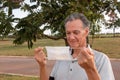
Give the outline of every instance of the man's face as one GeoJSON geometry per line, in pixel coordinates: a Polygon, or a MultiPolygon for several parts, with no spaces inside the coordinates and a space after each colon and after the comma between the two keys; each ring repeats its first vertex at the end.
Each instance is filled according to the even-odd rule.
{"type": "Polygon", "coordinates": [[[70,21],[67,22],[65,26],[66,28],[66,34],[67,40],[69,44],[71,47],[71,48],[75,49],[79,49],[81,47],[86,47],[86,38],[89,32],[89,29],[87,28],[83,28],[83,24],[81,20],[77,19],[76,20],[70,21]]]}

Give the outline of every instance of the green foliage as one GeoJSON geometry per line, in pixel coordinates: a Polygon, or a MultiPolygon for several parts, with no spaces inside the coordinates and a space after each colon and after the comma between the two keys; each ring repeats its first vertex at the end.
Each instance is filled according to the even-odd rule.
{"type": "MultiPolygon", "coordinates": [[[[33,41],[36,41],[38,35],[43,36],[45,36],[49,38],[54,39],[64,39],[65,35],[64,19],[70,14],[74,12],[79,12],[85,14],[85,15],[91,22],[91,34],[94,35],[95,33],[100,31],[100,27],[101,27],[98,23],[102,20],[104,19],[103,12],[106,12],[106,15],[109,14],[110,11],[112,10],[116,11],[114,10],[120,11],[120,6],[119,8],[120,3],[115,0],[86,0],[82,1],[78,0],[30,0],[31,4],[33,2],[36,4],[30,5],[26,3],[20,5],[21,10],[28,11],[29,13],[29,15],[27,17],[23,18],[18,22],[17,26],[15,26],[16,31],[14,35],[16,36],[15,40],[14,41],[15,44],[21,44],[27,41],[28,45],[28,48],[31,48],[33,44],[33,41]],[[52,33],[52,36],[49,35],[45,35],[44,32],[46,30],[47,30],[50,29],[52,33]],[[41,26],[44,25],[44,26],[41,30],[41,26]]],[[[2,2],[5,6],[2,7],[8,7],[9,9],[9,15],[13,14],[12,13],[13,5],[9,0],[3,0],[0,2],[2,5],[2,2]]],[[[8,23],[7,25],[9,25],[8,23]]]]}
{"type": "MultiPolygon", "coordinates": [[[[45,25],[43,29],[38,28],[40,26],[33,26],[35,27],[41,31],[40,35],[44,35],[44,33],[43,32],[48,29],[50,29],[52,33],[53,34],[55,34],[52,37],[47,35],[48,38],[55,39],[55,40],[58,39],[64,39],[65,35],[64,19],[70,14],[74,12],[79,12],[85,14],[86,17],[87,15],[87,17],[91,22],[91,32],[89,32],[93,35],[97,32],[101,31],[100,30],[100,27],[102,26],[98,25],[99,21],[104,18],[103,14],[101,14],[105,11],[108,12],[112,9],[114,4],[111,6],[112,5],[110,4],[115,2],[112,0],[107,1],[95,0],[84,0],[84,3],[83,1],[75,0],[34,0],[36,1],[32,0],[30,1],[32,2],[36,2],[36,4],[29,6],[31,5],[25,4],[25,6],[21,8],[21,9],[29,11],[32,15],[34,13],[40,16],[39,20],[38,17],[33,17],[37,19],[33,21],[33,23],[35,22],[41,24],[48,24],[46,25],[45,25]],[[40,10],[36,8],[40,7],[41,5],[41,9],[40,10]]],[[[27,43],[30,43],[32,46],[32,38],[29,38],[25,41],[29,40],[31,41],[27,43]]],[[[18,35],[22,35],[20,39],[24,38],[22,36],[24,33],[18,35]]],[[[18,41],[20,40],[15,40],[18,41]]],[[[35,32],[37,32],[36,30],[35,32]]],[[[36,34],[37,36],[37,33],[36,34]]]]}
{"type": "Polygon", "coordinates": [[[16,38],[13,42],[15,44],[21,44],[25,42],[26,40],[28,43],[28,48],[31,48],[33,45],[32,39],[34,41],[36,41],[36,36],[39,29],[37,29],[39,28],[32,24],[36,24],[31,22],[33,21],[29,21],[29,19],[27,20],[28,19],[23,19],[21,20],[20,20],[19,24],[18,24],[14,27],[17,27],[15,28],[19,30],[17,31],[13,34],[17,37],[16,38]]]}
{"type": "Polygon", "coordinates": [[[18,1],[14,0],[1,0],[0,3],[0,5],[3,5],[1,6],[0,7],[1,9],[8,8],[8,16],[12,15],[12,11],[13,9],[17,9],[21,7],[22,4],[21,3],[25,0],[16,0],[18,1]]]}
{"type": "Polygon", "coordinates": [[[13,19],[11,18],[14,16],[9,16],[9,17],[2,11],[0,11],[0,35],[4,37],[3,38],[9,34],[12,30],[14,30],[13,26],[12,28],[12,23],[11,23],[13,19]]]}

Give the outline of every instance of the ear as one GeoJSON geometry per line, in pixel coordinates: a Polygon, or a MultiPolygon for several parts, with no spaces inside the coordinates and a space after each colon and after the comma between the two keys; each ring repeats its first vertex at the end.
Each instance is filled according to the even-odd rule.
{"type": "Polygon", "coordinates": [[[89,33],[89,28],[87,28],[89,27],[85,28],[85,36],[87,37],[89,33]]]}

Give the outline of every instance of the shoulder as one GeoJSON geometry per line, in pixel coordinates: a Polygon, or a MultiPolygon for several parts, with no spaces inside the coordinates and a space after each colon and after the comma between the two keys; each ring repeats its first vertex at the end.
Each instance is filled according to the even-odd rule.
{"type": "Polygon", "coordinates": [[[93,49],[94,54],[95,62],[97,69],[101,77],[101,80],[115,80],[114,77],[114,76],[111,63],[109,58],[105,53],[94,50],[93,49]]]}
{"type": "Polygon", "coordinates": [[[104,53],[99,51],[93,50],[95,62],[96,64],[96,66],[101,66],[106,65],[106,67],[111,65],[109,57],[104,53]]]}
{"type": "Polygon", "coordinates": [[[109,57],[104,53],[99,51],[93,50],[94,56],[96,61],[97,59],[100,60],[98,59],[103,60],[109,60],[109,57]]]}

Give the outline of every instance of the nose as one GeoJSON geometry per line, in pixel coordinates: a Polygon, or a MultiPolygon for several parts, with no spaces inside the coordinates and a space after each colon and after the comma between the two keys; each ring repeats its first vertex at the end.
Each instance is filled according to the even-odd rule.
{"type": "Polygon", "coordinates": [[[75,36],[72,32],[69,36],[68,34],[68,38],[71,40],[74,40],[75,38],[75,36]]]}

